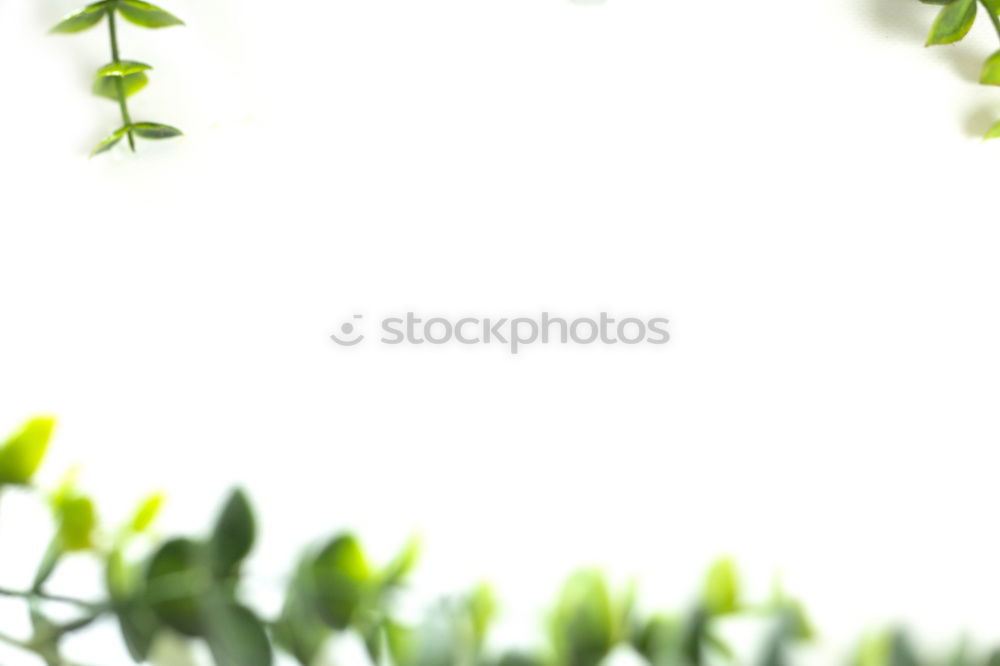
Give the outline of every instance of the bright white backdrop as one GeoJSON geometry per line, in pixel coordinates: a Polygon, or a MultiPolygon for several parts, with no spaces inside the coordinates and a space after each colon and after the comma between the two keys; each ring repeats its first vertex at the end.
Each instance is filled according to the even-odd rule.
{"type": "MultiPolygon", "coordinates": [[[[0,161],[0,426],[11,430],[28,414],[52,411],[63,420],[47,478],[75,461],[112,518],[150,487],[170,491],[169,529],[200,527],[228,484],[245,483],[262,507],[265,541],[255,566],[266,577],[287,569],[298,544],[339,527],[354,526],[384,555],[415,528],[428,539],[421,585],[444,592],[490,576],[523,618],[554,592],[558,578],[578,563],[604,563],[619,575],[638,574],[652,602],[681,602],[709,557],[732,551],[763,589],[775,568],[808,600],[834,645],[873,623],[901,617],[937,637],[968,627],[996,638],[999,539],[994,525],[1000,328],[997,195],[1000,149],[976,138],[1000,112],[1000,94],[971,82],[994,40],[983,24],[967,44],[931,51],[921,47],[934,10],[913,0],[773,0],[767,3],[616,0],[591,8],[556,0],[402,0],[265,3],[259,0],[163,1],[190,25],[154,33],[124,27],[123,54],[156,65],[151,86],[133,99],[135,116],[183,127],[186,138],[87,161],[88,148],[116,124],[114,106],[87,94],[88,73],[107,59],[104,32],[49,38],[43,31],[75,4],[68,0],[0,3],[0,50],[7,93],[0,115],[5,134],[0,161]],[[670,316],[674,341],[665,348],[531,348],[515,359],[496,349],[337,348],[326,337],[346,316],[410,310],[442,314],[629,313],[670,316]]],[[[29,525],[24,517],[3,522],[6,538],[29,525]]]]}

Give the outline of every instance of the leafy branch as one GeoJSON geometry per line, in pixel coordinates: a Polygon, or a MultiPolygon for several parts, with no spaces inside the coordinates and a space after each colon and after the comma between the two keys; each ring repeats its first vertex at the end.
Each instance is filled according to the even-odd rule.
{"type": "MultiPolygon", "coordinates": [[[[979,13],[980,6],[985,13],[998,37],[1000,39],[1000,0],[921,0],[924,4],[943,5],[933,25],[926,46],[954,44],[965,38],[971,30],[979,13]]],[[[1000,85],[1000,49],[986,59],[982,68],[979,81],[984,85],[1000,85]]],[[[985,134],[984,139],[1000,138],[1000,121],[996,121],[985,134]]]]}
{"type": "Polygon", "coordinates": [[[144,88],[149,82],[147,71],[152,70],[151,66],[140,62],[122,59],[120,55],[117,16],[121,17],[138,26],[155,29],[184,24],[177,17],[162,9],[143,0],[101,0],[67,16],[51,30],[55,33],[77,33],[96,26],[106,17],[110,44],[111,61],[97,70],[93,90],[95,94],[117,103],[121,116],[122,125],[98,144],[91,155],[95,155],[108,151],[126,137],[130,148],[134,153],[136,136],[147,139],[165,139],[182,135],[177,128],[160,123],[150,122],[133,122],[128,105],[128,98],[144,88]]]}
{"type": "MultiPolygon", "coordinates": [[[[357,536],[341,533],[305,551],[294,569],[278,617],[268,619],[253,608],[244,591],[245,563],[257,540],[256,520],[247,496],[240,489],[231,493],[206,535],[158,539],[154,526],[164,500],[158,493],[140,503],[129,520],[109,533],[100,523],[94,501],[80,490],[73,476],[46,494],[32,481],[47,451],[54,423],[50,418],[33,419],[0,447],[0,492],[26,492],[42,497],[53,510],[53,537],[30,584],[23,587],[0,587],[0,596],[24,600],[33,631],[24,639],[0,630],[0,642],[36,656],[49,666],[82,666],[64,655],[63,640],[105,618],[115,619],[127,651],[136,663],[146,663],[159,641],[189,646],[199,642],[207,647],[215,666],[273,666],[276,653],[285,653],[303,666],[317,666],[332,637],[353,636],[364,645],[372,666],[602,666],[616,651],[629,650],[651,666],[706,666],[710,664],[784,666],[815,633],[800,604],[777,586],[766,600],[754,603],[747,599],[734,562],[722,558],[709,569],[697,599],[685,613],[645,613],[633,585],[618,589],[598,570],[579,571],[566,581],[548,618],[545,642],[530,649],[496,651],[489,638],[499,610],[491,588],[482,584],[465,594],[440,601],[418,622],[401,620],[398,601],[418,560],[419,543],[411,539],[392,560],[380,566],[370,560],[357,536]],[[103,563],[105,598],[89,601],[48,591],[49,580],[65,559],[86,553],[103,563]],[[727,621],[754,617],[763,628],[756,650],[748,658],[737,654],[724,638],[727,621]],[[72,620],[56,622],[48,612],[52,605],[78,613],[72,620]]],[[[920,659],[904,633],[890,630],[865,637],[852,659],[851,666],[917,666],[934,663],[920,659]]],[[[949,663],[959,666],[996,666],[1000,653],[977,655],[964,645],[949,663]]]]}

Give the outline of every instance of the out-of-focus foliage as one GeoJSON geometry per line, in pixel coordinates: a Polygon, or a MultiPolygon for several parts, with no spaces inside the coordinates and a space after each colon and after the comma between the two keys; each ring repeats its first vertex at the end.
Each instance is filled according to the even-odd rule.
{"type": "MultiPolygon", "coordinates": [[[[65,655],[64,638],[110,616],[116,621],[123,644],[135,663],[145,663],[153,653],[201,643],[216,666],[271,666],[281,652],[304,666],[319,666],[332,639],[352,635],[363,645],[372,666],[602,666],[624,649],[652,666],[707,666],[711,665],[788,666],[815,632],[800,603],[777,586],[769,599],[756,603],[745,592],[734,560],[722,558],[710,567],[691,606],[678,613],[650,612],[642,607],[634,585],[617,586],[601,571],[589,569],[576,572],[564,582],[546,619],[539,644],[503,650],[492,641],[491,630],[503,608],[491,588],[480,584],[465,594],[442,599],[417,620],[400,612],[398,601],[417,562],[421,543],[411,539],[385,564],[374,562],[356,534],[336,534],[305,550],[288,581],[281,610],[272,618],[259,613],[246,593],[247,559],[251,556],[259,534],[249,498],[240,490],[231,491],[205,534],[159,538],[155,522],[164,502],[157,492],[138,503],[125,522],[113,530],[100,523],[94,501],[82,491],[73,473],[54,490],[44,495],[53,513],[52,538],[32,580],[21,590],[0,589],[0,594],[24,599],[33,632],[21,639],[0,629],[0,640],[39,657],[47,666],[78,666],[65,655]],[[83,552],[104,562],[104,599],[90,600],[70,598],[50,590],[50,579],[64,559],[83,552]],[[725,623],[748,618],[760,625],[755,653],[740,654],[726,641],[725,623]],[[49,615],[54,604],[75,611],[76,618],[65,622],[66,612],[49,615]]],[[[966,644],[946,659],[922,659],[904,633],[896,631],[871,634],[858,644],[849,666],[1000,666],[1000,654],[979,654],[966,644]]],[[[0,492],[37,492],[34,476],[42,462],[53,426],[53,419],[35,419],[0,447],[0,492]]]]}

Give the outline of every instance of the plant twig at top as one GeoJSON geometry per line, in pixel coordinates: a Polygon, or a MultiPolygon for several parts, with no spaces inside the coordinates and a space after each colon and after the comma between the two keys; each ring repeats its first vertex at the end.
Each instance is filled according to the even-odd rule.
{"type": "Polygon", "coordinates": [[[108,151],[126,137],[130,148],[134,153],[136,136],[147,139],[164,139],[179,136],[183,133],[174,127],[160,123],[147,121],[137,122],[133,121],[128,105],[128,98],[148,85],[147,71],[153,68],[145,63],[120,58],[117,16],[121,17],[138,26],[154,29],[184,24],[181,20],[169,12],[142,0],[101,0],[67,16],[52,29],[53,33],[77,33],[93,27],[106,17],[110,42],[111,62],[98,69],[93,87],[94,93],[117,103],[121,116],[122,125],[98,144],[93,151],[92,156],[108,151]]]}
{"type": "MultiPolygon", "coordinates": [[[[976,19],[980,6],[986,14],[994,30],[1000,39],[1000,0],[919,0],[925,4],[944,5],[934,23],[927,41],[926,46],[953,44],[962,40],[970,31],[976,19]]],[[[982,69],[979,81],[985,85],[1000,85],[1000,50],[997,50],[986,59],[982,69]]],[[[984,139],[1000,138],[1000,121],[996,121],[986,133],[984,139]]]]}

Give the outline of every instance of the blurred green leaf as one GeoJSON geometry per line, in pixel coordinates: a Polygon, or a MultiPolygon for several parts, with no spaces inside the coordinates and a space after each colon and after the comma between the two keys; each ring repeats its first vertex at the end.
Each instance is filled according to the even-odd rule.
{"type": "Polygon", "coordinates": [[[185,24],[179,18],[157,6],[142,0],[118,0],[117,7],[119,13],[127,20],[139,26],[150,28],[160,28],[185,24]]]}
{"type": "Polygon", "coordinates": [[[350,624],[357,610],[368,594],[372,580],[372,573],[359,543],[352,534],[335,537],[317,556],[312,567],[312,579],[315,586],[316,599],[321,617],[333,628],[344,629],[350,624]]]}
{"type": "Polygon", "coordinates": [[[138,507],[129,525],[130,532],[139,533],[145,532],[152,524],[160,513],[164,500],[164,495],[161,493],[155,493],[146,498],[138,507]]]}
{"type": "Polygon", "coordinates": [[[611,595],[606,579],[600,572],[587,570],[578,572],[569,578],[563,587],[550,623],[550,630],[558,664],[562,666],[597,666],[610,652],[614,639],[611,595]]]}
{"type": "Polygon", "coordinates": [[[106,76],[96,78],[91,91],[96,95],[117,102],[119,98],[119,85],[126,98],[130,97],[148,85],[149,80],[146,74],[140,71],[123,76],[106,76]]]}
{"type": "Polygon", "coordinates": [[[189,539],[177,538],[164,543],[150,560],[146,574],[146,600],[161,621],[175,630],[188,636],[201,636],[204,629],[198,600],[209,591],[212,582],[204,562],[203,546],[189,539]]]}
{"type": "Polygon", "coordinates": [[[312,666],[332,632],[319,618],[315,606],[311,602],[313,598],[312,580],[309,569],[312,564],[308,563],[299,566],[297,573],[289,587],[280,617],[273,630],[276,643],[299,661],[302,666],[312,666]]]}
{"type": "Polygon", "coordinates": [[[93,501],[87,497],[77,495],[64,498],[56,508],[58,524],[58,535],[63,548],[67,552],[88,550],[94,547],[94,535],[97,525],[97,518],[96,511],[93,501]]]}
{"type": "Polygon", "coordinates": [[[990,140],[1000,138],[1000,121],[996,121],[984,135],[984,140],[990,140]]]}
{"type": "MultiPolygon", "coordinates": [[[[208,543],[208,549],[212,570],[216,576],[222,578],[230,576],[237,572],[242,561],[251,552],[255,539],[256,528],[252,509],[243,490],[235,490],[229,496],[217,520],[208,543]]],[[[146,137],[145,130],[140,131],[139,124],[134,126],[137,134],[146,137]]]]}
{"type": "Polygon", "coordinates": [[[706,578],[703,593],[703,598],[706,611],[713,615],[719,615],[737,612],[740,607],[740,589],[739,580],[735,563],[729,558],[724,558],[719,560],[710,568],[706,578]]]}
{"type": "Polygon", "coordinates": [[[64,34],[80,32],[96,25],[107,13],[110,0],[103,0],[103,1],[92,4],[63,18],[60,22],[50,30],[54,33],[64,33],[64,34]]]}
{"type": "Polygon", "coordinates": [[[467,606],[472,627],[476,649],[481,648],[485,641],[489,627],[496,615],[497,609],[497,600],[492,590],[487,584],[479,584],[468,597],[467,606]]]}
{"type": "Polygon", "coordinates": [[[47,417],[40,417],[32,420],[23,426],[21,430],[6,441],[0,449],[0,484],[27,485],[31,480],[44,459],[55,424],[55,420],[47,417]]]}
{"type": "Polygon", "coordinates": [[[978,6],[976,0],[957,0],[943,7],[934,23],[927,41],[927,46],[954,43],[961,40],[967,35],[975,20],[978,6]]]}
{"type": "Polygon", "coordinates": [[[254,613],[245,607],[226,599],[219,597],[209,601],[205,607],[206,639],[216,666],[271,666],[273,658],[269,639],[263,625],[254,613]]]}
{"type": "Polygon", "coordinates": [[[381,585],[386,588],[400,586],[416,565],[419,558],[421,543],[419,538],[412,537],[394,559],[387,564],[380,574],[381,585]]]}

